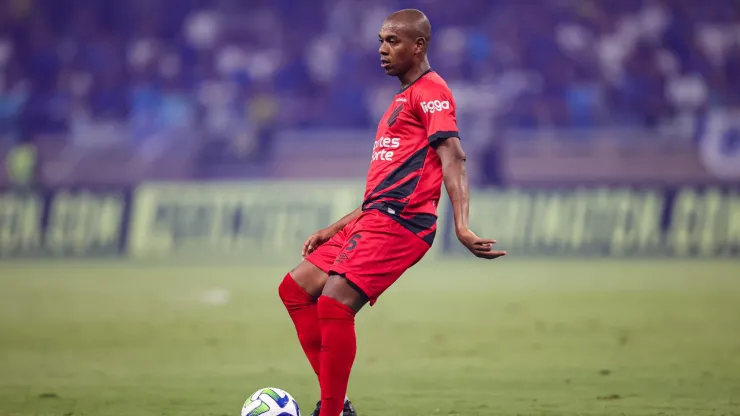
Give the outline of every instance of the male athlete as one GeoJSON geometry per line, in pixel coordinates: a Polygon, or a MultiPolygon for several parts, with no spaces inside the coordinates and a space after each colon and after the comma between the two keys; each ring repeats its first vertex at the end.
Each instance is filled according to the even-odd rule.
{"type": "Polygon", "coordinates": [[[392,14],[385,20],[379,33],[381,66],[388,75],[399,77],[401,88],[380,121],[377,131],[362,205],[332,225],[311,235],[304,244],[302,252],[304,260],[284,278],[279,288],[279,294],[295,325],[301,346],[319,379],[321,398],[312,416],[357,416],[346,395],[348,381],[356,352],[355,315],[368,301],[372,305],[403,273],[419,261],[431,247],[436,232],[437,208],[443,180],[452,204],[456,233],[460,242],[479,258],[495,259],[507,253],[491,249],[495,241],[478,238],[468,227],[469,195],[464,153],[460,143],[453,97],[444,80],[430,68],[427,56],[432,27],[425,15],[417,10],[402,10],[392,14]]]}

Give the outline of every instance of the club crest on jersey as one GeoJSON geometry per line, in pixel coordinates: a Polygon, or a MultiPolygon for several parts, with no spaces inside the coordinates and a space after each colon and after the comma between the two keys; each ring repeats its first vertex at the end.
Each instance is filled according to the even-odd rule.
{"type": "Polygon", "coordinates": [[[449,101],[431,100],[433,101],[421,102],[421,106],[424,113],[432,113],[439,112],[450,109],[450,105],[449,101]]]}
{"type": "Polygon", "coordinates": [[[387,123],[389,127],[393,125],[397,121],[398,117],[402,110],[404,105],[403,103],[402,103],[395,107],[393,111],[389,117],[387,123]]]}

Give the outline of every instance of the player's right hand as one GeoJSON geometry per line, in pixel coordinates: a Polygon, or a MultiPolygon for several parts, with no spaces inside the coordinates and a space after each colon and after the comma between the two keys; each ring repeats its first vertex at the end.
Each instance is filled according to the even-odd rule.
{"type": "Polygon", "coordinates": [[[317,231],[310,236],[308,238],[305,242],[302,249],[302,256],[305,257],[310,254],[314,251],[322,244],[329,240],[335,233],[329,228],[327,228],[317,231]]]}
{"type": "Polygon", "coordinates": [[[507,255],[506,251],[497,251],[493,250],[493,245],[497,242],[494,240],[480,238],[470,230],[468,229],[458,234],[458,239],[468,250],[478,258],[490,259],[494,259],[507,255]]]}

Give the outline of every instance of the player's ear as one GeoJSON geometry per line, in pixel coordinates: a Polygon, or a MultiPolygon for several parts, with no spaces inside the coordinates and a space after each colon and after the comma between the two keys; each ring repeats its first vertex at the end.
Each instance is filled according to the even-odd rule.
{"type": "Polygon", "coordinates": [[[416,39],[415,46],[415,53],[422,53],[425,51],[427,42],[425,38],[423,37],[419,37],[416,39]]]}

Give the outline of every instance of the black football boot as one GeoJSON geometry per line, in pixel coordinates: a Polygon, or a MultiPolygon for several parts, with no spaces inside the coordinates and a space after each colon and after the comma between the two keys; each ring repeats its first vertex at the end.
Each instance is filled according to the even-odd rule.
{"type": "MultiPolygon", "coordinates": [[[[350,400],[345,400],[342,414],[339,416],[357,416],[357,413],[353,405],[350,400]]],[[[315,409],[310,416],[319,416],[321,407],[321,401],[318,401],[315,409]]]]}

